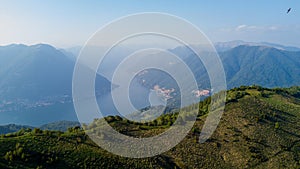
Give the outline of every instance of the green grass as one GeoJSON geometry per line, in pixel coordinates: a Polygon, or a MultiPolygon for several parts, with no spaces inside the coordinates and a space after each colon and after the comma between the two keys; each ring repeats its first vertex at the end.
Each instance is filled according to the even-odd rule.
{"type": "MultiPolygon", "coordinates": [[[[48,132],[36,130],[16,133],[0,137],[0,168],[118,168],[231,168],[300,168],[300,101],[296,89],[266,89],[255,86],[253,87],[244,87],[238,88],[228,91],[232,100],[227,100],[227,104],[222,118],[216,130],[210,139],[206,142],[202,144],[198,143],[199,134],[205,121],[207,114],[200,114],[192,130],[177,146],[162,154],[151,158],[135,159],[121,157],[110,153],[94,144],[84,133],[81,129],[76,128],[72,128],[65,132],[48,132]],[[17,152],[8,160],[6,154],[17,152]]],[[[112,127],[124,134],[134,137],[149,137],[163,132],[170,126],[166,124],[177,117],[177,113],[164,115],[160,117],[161,121],[150,123],[138,123],[125,120],[119,117],[106,117],[112,127]]],[[[184,109],[188,119],[189,110],[193,110],[195,105],[184,109]]],[[[201,108],[205,108],[209,103],[209,99],[201,103],[201,108]]],[[[96,124],[101,124],[101,120],[97,119],[92,123],[96,124]]]]}

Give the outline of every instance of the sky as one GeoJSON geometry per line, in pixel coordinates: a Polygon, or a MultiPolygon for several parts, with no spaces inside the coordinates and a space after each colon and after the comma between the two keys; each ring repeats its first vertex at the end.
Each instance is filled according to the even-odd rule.
{"type": "Polygon", "coordinates": [[[144,12],[159,12],[168,13],[185,19],[192,23],[205,33],[210,40],[214,42],[219,42],[235,40],[241,40],[253,42],[269,42],[300,47],[300,0],[260,0],[242,1],[234,0],[192,0],[188,1],[168,0],[124,0],[120,1],[104,0],[100,1],[94,0],[85,1],[61,0],[42,1],[36,0],[2,0],[0,3],[0,45],[6,45],[14,43],[20,43],[29,45],[40,43],[47,43],[62,48],[66,48],[83,45],[95,32],[108,23],[121,17],[132,14],[144,12]],[[287,14],[286,12],[288,8],[292,8],[291,12],[287,14]]]}

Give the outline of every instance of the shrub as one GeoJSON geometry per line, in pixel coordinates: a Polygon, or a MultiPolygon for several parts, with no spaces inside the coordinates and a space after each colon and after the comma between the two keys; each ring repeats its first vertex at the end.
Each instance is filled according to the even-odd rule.
{"type": "Polygon", "coordinates": [[[48,130],[44,130],[43,133],[43,134],[47,136],[51,136],[52,132],[48,130]]]}
{"type": "Polygon", "coordinates": [[[43,131],[42,130],[38,128],[34,128],[32,132],[34,135],[38,134],[42,134],[43,131]]]}
{"type": "Polygon", "coordinates": [[[121,117],[117,115],[116,114],[115,119],[118,121],[122,121],[123,120],[122,117],[121,117]]]}
{"type": "Polygon", "coordinates": [[[109,117],[105,117],[105,120],[109,123],[116,121],[116,118],[113,116],[107,116],[109,117]]]}
{"type": "Polygon", "coordinates": [[[21,129],[17,132],[16,133],[17,136],[21,136],[25,134],[25,132],[26,132],[24,128],[21,129]]]}
{"type": "Polygon", "coordinates": [[[15,159],[19,159],[24,160],[26,156],[26,154],[24,152],[22,145],[19,143],[17,143],[15,147],[15,150],[9,151],[5,154],[4,159],[8,161],[13,161],[15,159]]]}
{"type": "Polygon", "coordinates": [[[276,121],[275,125],[275,129],[279,129],[280,126],[278,121],[277,123],[276,121]]]}
{"type": "Polygon", "coordinates": [[[80,131],[81,131],[81,127],[80,126],[76,126],[74,127],[68,128],[68,132],[71,133],[76,133],[80,131]]]}
{"type": "Polygon", "coordinates": [[[6,153],[4,157],[4,159],[8,161],[12,161],[13,159],[13,155],[12,151],[10,151],[6,153]]]}

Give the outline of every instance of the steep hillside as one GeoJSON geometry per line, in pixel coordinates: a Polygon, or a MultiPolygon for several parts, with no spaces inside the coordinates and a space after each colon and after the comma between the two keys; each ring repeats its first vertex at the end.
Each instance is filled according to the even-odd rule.
{"type": "MultiPolygon", "coordinates": [[[[209,103],[209,98],[200,103],[199,107],[201,111],[192,130],[181,143],[167,152],[151,158],[137,159],[124,158],[114,155],[103,150],[97,146],[78,128],[71,128],[65,133],[35,130],[31,131],[21,131],[15,134],[3,135],[0,140],[0,166],[3,168],[35,168],[39,167],[48,168],[299,168],[300,166],[300,97],[300,87],[296,87],[284,89],[268,89],[256,86],[246,87],[235,88],[229,91],[225,111],[217,129],[209,140],[201,145],[198,141],[199,134],[206,117],[206,110],[209,103]]],[[[172,122],[176,118],[176,114],[167,114],[150,123],[134,123],[116,116],[111,116],[106,118],[110,125],[119,131],[127,135],[135,137],[148,137],[165,131],[172,122]]],[[[99,119],[89,125],[97,124],[99,119]]],[[[189,110],[188,106],[185,110],[189,110]]]]}
{"type": "MultiPolygon", "coordinates": [[[[0,84],[1,98],[5,100],[14,99],[18,99],[39,100],[51,97],[55,97],[67,95],[71,95],[72,89],[72,78],[75,61],[70,59],[59,50],[49,45],[43,44],[36,45],[29,46],[21,45],[0,46],[0,70],[1,82],[0,84]]],[[[110,83],[104,77],[98,76],[98,81],[102,82],[102,88],[110,89],[110,83]]]]}
{"type": "MultiPolygon", "coordinates": [[[[54,121],[66,120],[75,121],[77,120],[75,112],[72,103],[72,84],[73,70],[75,65],[75,61],[71,59],[60,51],[50,45],[42,44],[29,46],[23,45],[18,45],[0,46],[0,75],[1,79],[0,84],[0,124],[7,123],[27,124],[36,126],[54,121]]],[[[96,75],[96,83],[101,85],[96,85],[96,93],[100,94],[109,92],[111,88],[111,84],[107,79],[100,75],[96,75]]],[[[86,71],[92,71],[86,66],[86,71]]]]}
{"type": "MultiPolygon", "coordinates": [[[[234,47],[222,52],[218,52],[226,75],[227,87],[230,89],[243,85],[251,85],[256,84],[265,87],[288,87],[298,85],[300,85],[300,51],[289,51],[267,46],[260,46],[243,45],[234,47]]],[[[191,50],[186,47],[178,47],[169,51],[179,56],[189,67],[194,74],[195,78],[198,83],[200,89],[211,89],[210,80],[207,72],[205,66],[213,66],[213,62],[211,65],[204,65],[198,57],[193,54],[191,50]]],[[[173,81],[161,71],[147,70],[149,71],[139,76],[143,84],[151,88],[158,83],[161,87],[172,88],[176,88],[173,81]]],[[[210,53],[201,52],[199,57],[208,57],[210,53]]],[[[172,65],[176,68],[176,63],[172,65]]]]}
{"type": "Polygon", "coordinates": [[[257,84],[266,87],[286,87],[300,84],[300,52],[294,52],[279,50],[274,48],[258,46],[239,46],[224,53],[220,53],[220,57],[222,58],[224,67],[226,73],[227,83],[230,88],[236,86],[257,84]]]}

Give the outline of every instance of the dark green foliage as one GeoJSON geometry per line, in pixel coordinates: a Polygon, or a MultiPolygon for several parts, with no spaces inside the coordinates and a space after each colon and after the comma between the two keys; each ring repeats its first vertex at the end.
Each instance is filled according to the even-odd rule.
{"type": "Polygon", "coordinates": [[[106,119],[105,120],[109,123],[116,121],[117,121],[117,118],[114,116],[108,116],[104,118],[106,119]]]}
{"type": "Polygon", "coordinates": [[[38,135],[43,133],[43,131],[42,130],[38,128],[34,128],[32,131],[33,136],[34,135],[38,135]]]}
{"type": "Polygon", "coordinates": [[[82,130],[80,126],[76,126],[74,127],[68,128],[67,132],[72,133],[77,133],[82,131],[82,130]]]}
{"type": "Polygon", "coordinates": [[[6,152],[5,156],[4,157],[5,160],[12,162],[12,161],[21,160],[25,161],[27,160],[26,157],[27,156],[29,155],[25,154],[24,150],[21,144],[19,143],[17,143],[14,150],[13,150],[6,152]]]}
{"type": "Polygon", "coordinates": [[[200,134],[200,129],[198,128],[192,128],[192,133],[195,134],[200,134]]]}

